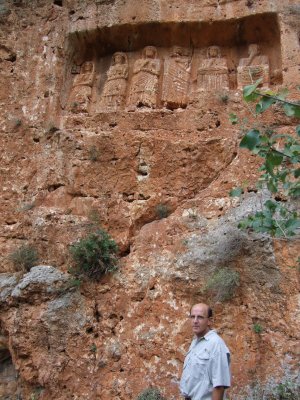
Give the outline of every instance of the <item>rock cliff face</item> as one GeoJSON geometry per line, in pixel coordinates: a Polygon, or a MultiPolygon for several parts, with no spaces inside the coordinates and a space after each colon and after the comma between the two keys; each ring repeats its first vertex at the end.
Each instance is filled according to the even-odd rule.
{"type": "MultiPolygon", "coordinates": [[[[300,308],[298,286],[299,272],[295,266],[300,241],[278,241],[237,230],[237,221],[259,205],[260,197],[254,190],[259,160],[238,148],[239,129],[231,126],[228,119],[230,111],[246,116],[248,112],[241,100],[241,87],[249,81],[249,71],[267,87],[288,87],[292,97],[299,96],[294,89],[299,82],[300,9],[298,1],[192,0],[160,1],[108,0],[0,0],[0,140],[1,152],[0,169],[1,248],[0,261],[0,397],[4,399],[121,399],[135,399],[142,389],[156,385],[169,400],[179,398],[178,386],[183,360],[191,338],[187,316],[192,302],[211,301],[215,312],[215,325],[231,349],[233,384],[229,397],[236,400],[252,382],[281,376],[287,371],[293,372],[296,363],[300,308]],[[98,282],[83,282],[78,289],[68,271],[70,264],[68,246],[84,235],[95,218],[114,237],[120,248],[120,270],[98,282]],[[230,300],[217,302],[204,290],[210,277],[222,268],[239,272],[240,284],[230,300]],[[15,270],[8,256],[23,244],[33,245],[39,253],[41,263],[25,274],[15,270]],[[247,194],[242,202],[233,201],[228,194],[231,187],[243,185],[247,194]],[[262,328],[261,334],[254,331],[253,326],[262,328]]],[[[277,112],[264,115],[264,122],[290,132],[293,123],[277,112]]]]}

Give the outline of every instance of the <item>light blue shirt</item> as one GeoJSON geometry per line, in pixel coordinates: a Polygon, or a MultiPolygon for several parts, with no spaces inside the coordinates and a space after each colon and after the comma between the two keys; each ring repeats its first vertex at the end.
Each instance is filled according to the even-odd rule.
{"type": "Polygon", "coordinates": [[[180,389],[183,395],[183,396],[190,397],[194,400],[211,400],[213,388],[219,386],[230,387],[230,352],[222,338],[214,330],[210,330],[204,337],[200,338],[195,337],[192,342],[184,362],[183,371],[180,383],[180,389]]]}

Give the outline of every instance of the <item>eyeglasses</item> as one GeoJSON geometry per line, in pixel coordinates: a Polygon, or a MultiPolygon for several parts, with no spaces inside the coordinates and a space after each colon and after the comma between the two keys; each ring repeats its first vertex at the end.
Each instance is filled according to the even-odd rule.
{"type": "Polygon", "coordinates": [[[203,320],[209,318],[207,317],[206,317],[198,315],[189,315],[189,318],[192,320],[196,319],[197,320],[203,320]]]}

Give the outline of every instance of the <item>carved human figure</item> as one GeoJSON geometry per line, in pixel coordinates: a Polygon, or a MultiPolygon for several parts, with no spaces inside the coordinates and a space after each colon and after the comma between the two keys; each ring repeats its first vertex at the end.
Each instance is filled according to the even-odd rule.
{"type": "Polygon", "coordinates": [[[138,107],[142,107],[155,108],[157,104],[158,86],[158,82],[160,71],[160,61],[157,57],[157,51],[155,47],[151,46],[146,46],[143,51],[143,58],[137,60],[134,64],[133,70],[133,74],[130,91],[128,102],[128,106],[138,107]]]}
{"type": "Polygon", "coordinates": [[[126,53],[120,52],[116,52],[112,58],[112,64],[109,69],[107,73],[107,79],[105,83],[100,102],[100,106],[105,109],[115,110],[119,108],[124,105],[128,75],[128,59],[126,53]]]}
{"type": "Polygon", "coordinates": [[[269,61],[268,56],[260,54],[259,44],[249,44],[248,51],[249,57],[240,59],[239,64],[237,70],[237,78],[238,88],[243,88],[243,86],[248,85],[258,80],[258,79],[262,79],[261,86],[268,86],[270,78],[269,77],[269,61]]]}
{"type": "Polygon", "coordinates": [[[162,102],[165,107],[172,109],[179,108],[179,107],[184,108],[187,106],[187,94],[189,82],[190,70],[190,63],[189,54],[188,50],[179,46],[174,46],[172,52],[171,56],[165,61],[164,72],[164,76],[162,92],[162,102]]]}
{"type": "Polygon", "coordinates": [[[80,73],[76,74],[73,82],[73,86],[69,98],[69,109],[73,112],[87,112],[92,93],[92,89],[94,78],[94,65],[92,61],[87,61],[81,66],[80,73]]]}
{"type": "Polygon", "coordinates": [[[207,57],[202,63],[199,68],[197,72],[197,86],[200,91],[215,91],[225,89],[229,89],[229,83],[227,61],[225,57],[221,57],[221,52],[219,46],[210,46],[207,50],[207,57]]]}

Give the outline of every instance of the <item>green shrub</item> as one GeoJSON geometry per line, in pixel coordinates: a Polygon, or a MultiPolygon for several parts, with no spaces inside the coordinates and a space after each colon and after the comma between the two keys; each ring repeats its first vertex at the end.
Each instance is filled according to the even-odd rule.
{"type": "Polygon", "coordinates": [[[263,328],[259,323],[255,323],[253,326],[253,331],[258,334],[261,334],[263,332],[263,328]]]}
{"type": "Polygon", "coordinates": [[[15,268],[19,271],[28,272],[33,266],[37,265],[37,264],[39,260],[38,254],[34,247],[33,247],[29,245],[23,245],[9,255],[9,258],[12,262],[15,268]]]}
{"type": "Polygon", "coordinates": [[[272,377],[266,382],[262,383],[258,382],[246,388],[243,393],[239,394],[234,398],[237,400],[299,400],[300,387],[300,383],[299,378],[287,374],[279,381],[272,377]]]}
{"type": "Polygon", "coordinates": [[[204,291],[209,293],[214,300],[222,302],[230,299],[233,295],[235,290],[239,285],[239,273],[228,268],[222,268],[215,272],[209,279],[205,287],[204,291]]]}
{"type": "Polygon", "coordinates": [[[295,382],[287,380],[283,382],[278,384],[275,388],[275,395],[277,396],[276,399],[285,400],[299,400],[300,398],[300,385],[295,382]]]}
{"type": "Polygon", "coordinates": [[[138,395],[137,400],[165,400],[165,399],[157,388],[148,388],[138,395]]]}
{"type": "Polygon", "coordinates": [[[224,103],[225,104],[227,104],[229,100],[229,97],[227,93],[221,93],[219,96],[220,101],[224,103]]]}
{"type": "Polygon", "coordinates": [[[164,204],[158,204],[155,209],[157,217],[160,219],[166,218],[170,215],[171,211],[168,205],[164,204]]]}
{"type": "Polygon", "coordinates": [[[106,273],[114,271],[117,267],[117,253],[118,249],[115,242],[108,233],[101,229],[98,229],[88,234],[88,235],[70,246],[70,252],[74,262],[74,267],[69,271],[72,273],[86,276],[91,279],[98,280],[106,273]]]}

